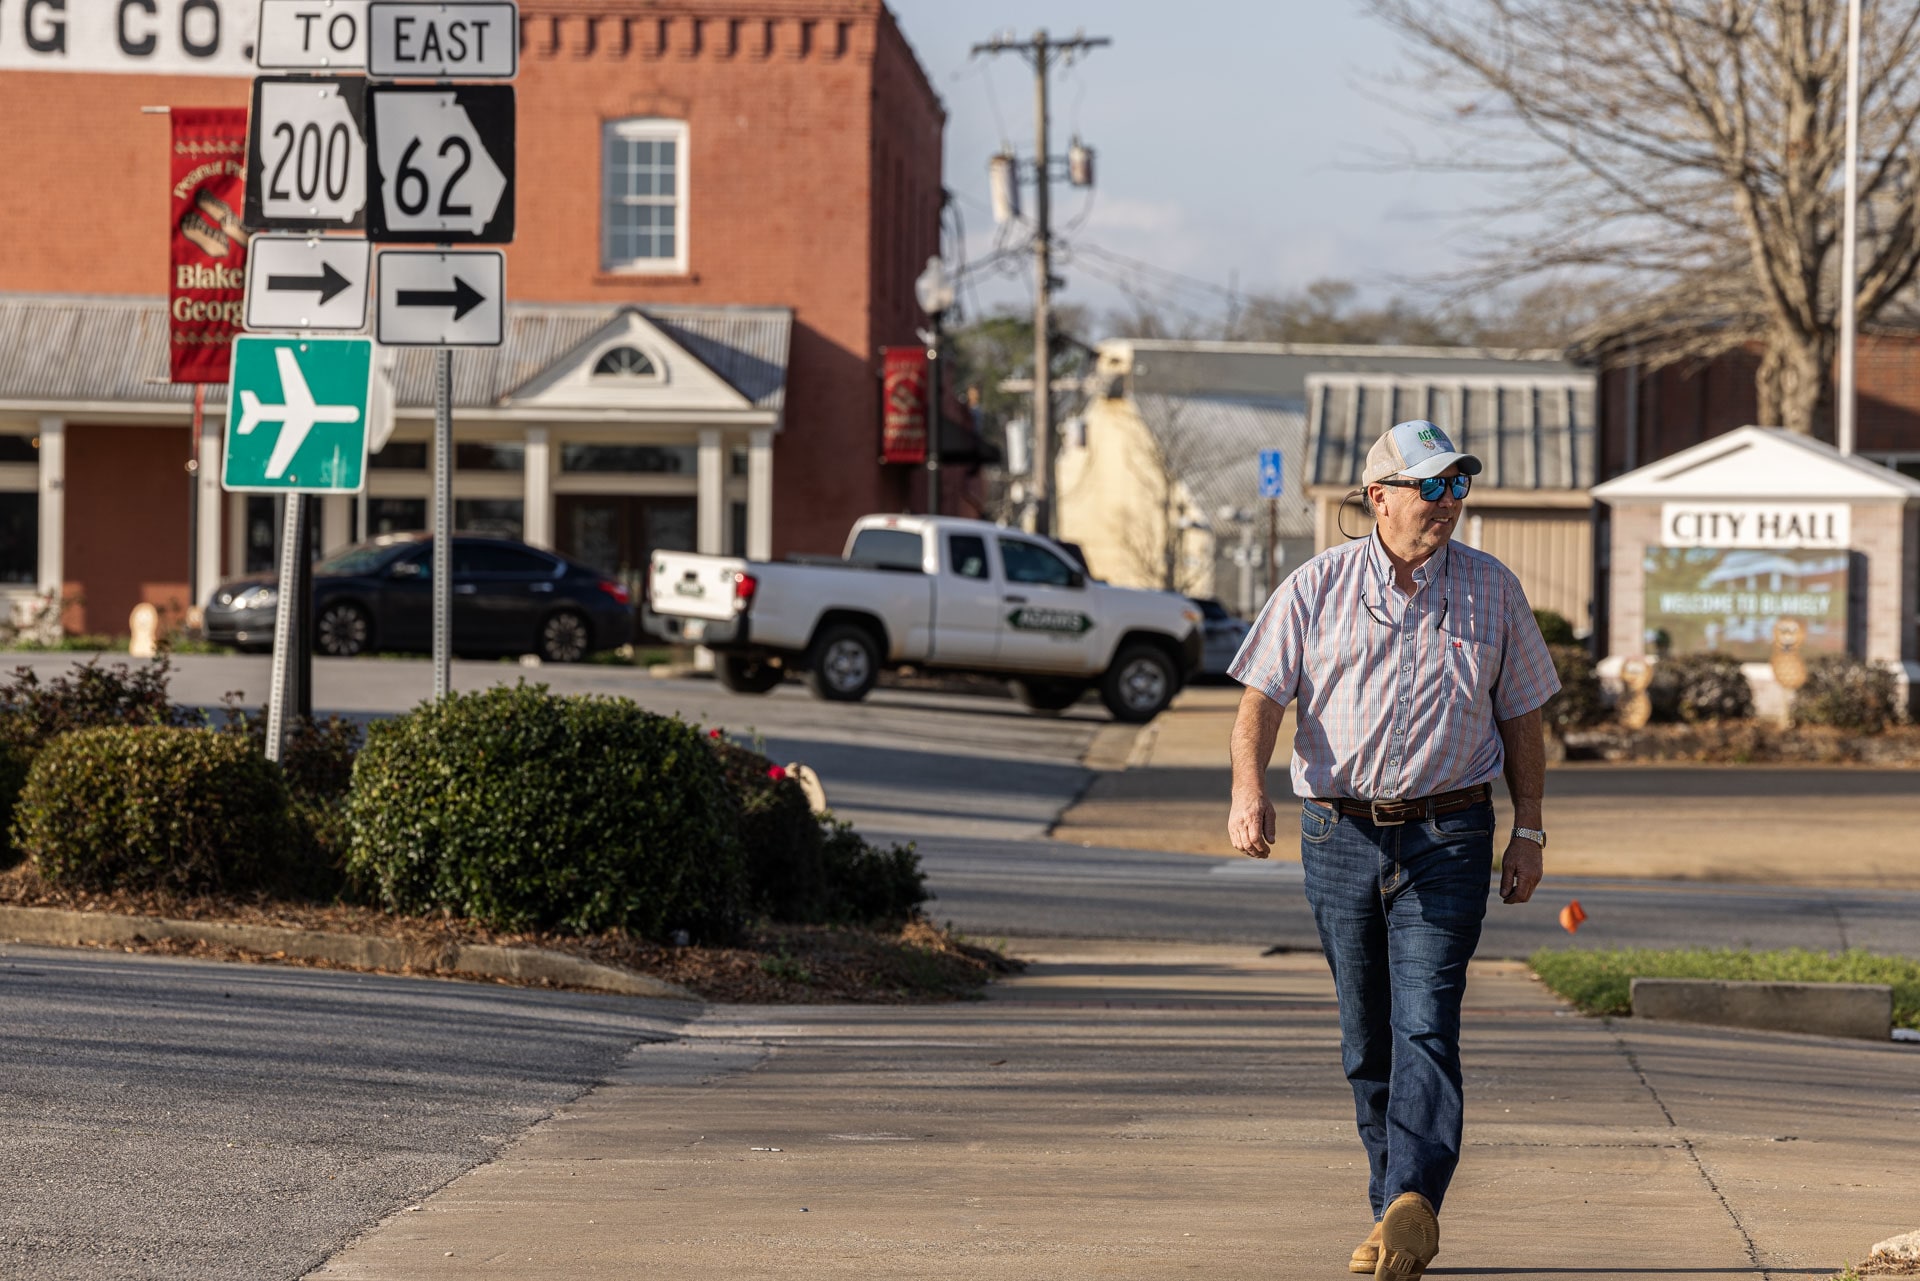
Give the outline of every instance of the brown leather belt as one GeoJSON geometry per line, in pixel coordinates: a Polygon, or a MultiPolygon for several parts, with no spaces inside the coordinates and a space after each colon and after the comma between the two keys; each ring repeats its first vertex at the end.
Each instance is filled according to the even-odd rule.
{"type": "Polygon", "coordinates": [[[1370,801],[1345,798],[1314,798],[1317,803],[1329,806],[1341,813],[1367,819],[1378,826],[1394,826],[1429,817],[1459,812],[1490,799],[1490,787],[1487,783],[1472,787],[1409,800],[1378,800],[1370,801]]]}

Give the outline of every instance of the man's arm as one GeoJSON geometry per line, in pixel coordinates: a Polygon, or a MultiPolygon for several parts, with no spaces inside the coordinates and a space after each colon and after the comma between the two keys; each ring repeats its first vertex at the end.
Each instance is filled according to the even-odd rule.
{"type": "MultiPolygon", "coordinates": [[[[1498,722],[1505,753],[1504,776],[1514,808],[1514,824],[1519,827],[1544,830],[1543,811],[1545,764],[1541,709],[1537,708],[1520,716],[1498,722]]],[[[1500,888],[1503,902],[1526,903],[1543,877],[1543,851],[1539,845],[1523,838],[1511,837],[1502,858],[1500,888]]]]}
{"type": "Polygon", "coordinates": [[[1276,833],[1275,810],[1267,796],[1265,778],[1275,747],[1285,709],[1262,692],[1250,687],[1244,690],[1231,736],[1232,796],[1229,823],[1229,839],[1233,847],[1254,858],[1266,858],[1276,833]]]}

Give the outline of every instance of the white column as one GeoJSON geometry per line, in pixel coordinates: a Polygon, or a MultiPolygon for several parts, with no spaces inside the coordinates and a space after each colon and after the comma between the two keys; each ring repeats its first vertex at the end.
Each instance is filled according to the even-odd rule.
{"type": "Polygon", "coordinates": [[[325,495],[320,502],[320,546],[323,555],[327,555],[351,543],[354,539],[352,500],[351,495],[325,495]]]}
{"type": "Polygon", "coordinates": [[[65,423],[61,417],[48,416],[39,419],[38,484],[38,590],[57,604],[64,590],[64,533],[65,423]]]}
{"type": "Polygon", "coordinates": [[[757,429],[749,435],[747,501],[747,535],[746,558],[754,560],[771,560],[772,556],[773,461],[773,430],[757,429]]]}
{"type": "Polygon", "coordinates": [[[706,428],[699,433],[697,476],[697,551],[703,554],[718,555],[724,552],[725,509],[724,480],[726,458],[721,431],[706,428]]]}
{"type": "Polygon", "coordinates": [[[554,514],[551,451],[548,428],[530,426],[526,431],[524,464],[523,540],[534,546],[551,549],[554,545],[554,514]]]}
{"type": "Polygon", "coordinates": [[[198,500],[194,555],[197,581],[202,599],[192,604],[203,606],[221,577],[221,540],[227,503],[220,483],[222,464],[222,435],[210,425],[201,438],[197,472],[198,500]]]}

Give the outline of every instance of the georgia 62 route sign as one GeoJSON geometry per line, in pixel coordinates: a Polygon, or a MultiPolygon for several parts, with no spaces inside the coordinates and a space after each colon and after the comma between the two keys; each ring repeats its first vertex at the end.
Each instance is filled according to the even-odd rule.
{"type": "Polygon", "coordinates": [[[510,85],[416,86],[379,85],[369,93],[371,213],[368,222],[372,240],[403,243],[511,243],[514,234],[515,92],[510,85]]]}
{"type": "Polygon", "coordinates": [[[303,77],[261,77],[254,79],[249,135],[244,224],[249,230],[312,230],[360,228],[363,224],[367,202],[367,159],[364,139],[365,81],[355,78],[303,77]]]}

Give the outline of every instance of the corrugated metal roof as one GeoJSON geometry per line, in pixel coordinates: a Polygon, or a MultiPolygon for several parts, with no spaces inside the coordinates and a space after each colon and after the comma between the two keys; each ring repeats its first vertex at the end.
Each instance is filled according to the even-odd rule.
{"type": "Polygon", "coordinates": [[[1379,435],[1397,422],[1424,417],[1446,430],[1459,450],[1479,456],[1486,468],[1477,483],[1506,490],[1581,490],[1593,484],[1595,473],[1595,383],[1591,375],[1577,372],[1545,377],[1512,372],[1502,376],[1475,378],[1427,376],[1395,377],[1319,374],[1309,376],[1308,484],[1359,486],[1365,455],[1379,435]]]}
{"type": "Polygon", "coordinates": [[[1283,495],[1277,502],[1281,538],[1313,537],[1312,508],[1301,482],[1307,445],[1307,415],[1283,402],[1202,396],[1177,396],[1147,393],[1132,398],[1144,424],[1161,442],[1196,507],[1212,522],[1223,507],[1252,510],[1262,505],[1258,497],[1258,453],[1266,449],[1281,449],[1285,472],[1283,495]]]}
{"type": "Polygon", "coordinates": [[[1305,409],[1308,377],[1318,372],[1413,378],[1551,376],[1577,375],[1586,371],[1553,353],[1460,347],[1400,347],[1324,344],[1289,344],[1115,339],[1101,345],[1103,369],[1116,362],[1132,377],[1132,391],[1182,395],[1210,395],[1292,403],[1305,409]]]}
{"type": "MultiPolygon", "coordinates": [[[[628,311],[637,311],[745,396],[756,408],[777,410],[782,407],[793,312],[781,307],[619,307],[508,303],[505,342],[500,348],[461,349],[453,362],[455,408],[493,408],[509,401],[513,392],[569,356],[628,311]]],[[[192,387],[167,383],[167,303],[159,298],[0,294],[0,400],[148,403],[189,403],[192,387]]],[[[412,348],[395,350],[392,376],[397,407],[416,410],[433,404],[434,351],[412,348]]],[[[224,399],[224,386],[208,386],[210,400],[224,399]]]]}

